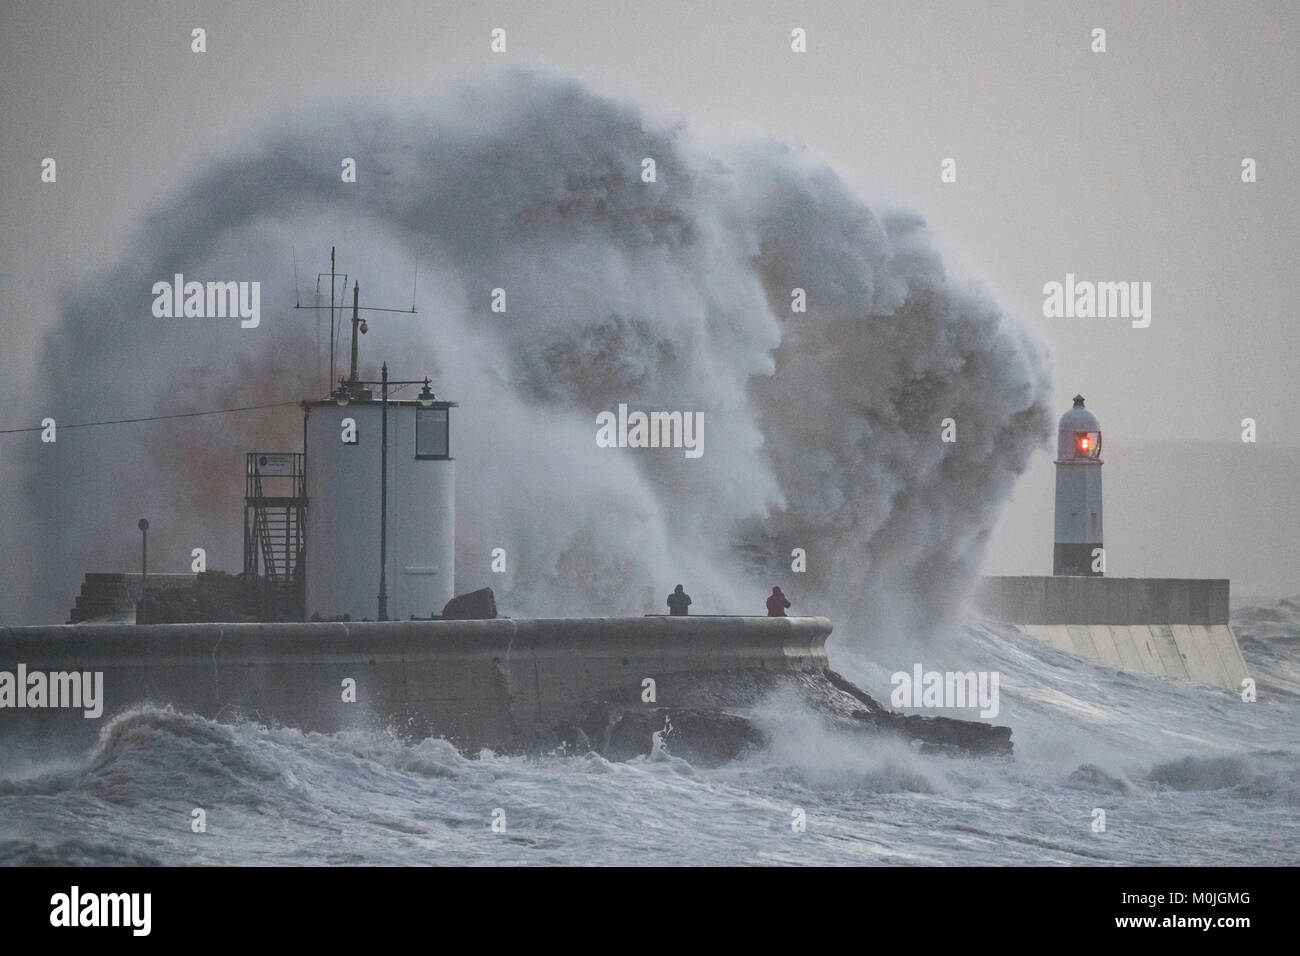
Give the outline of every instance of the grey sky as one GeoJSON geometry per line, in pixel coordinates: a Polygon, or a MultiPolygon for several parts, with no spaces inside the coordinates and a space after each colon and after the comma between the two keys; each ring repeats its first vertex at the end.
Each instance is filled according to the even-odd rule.
{"type": "MultiPolygon", "coordinates": [[[[937,229],[960,270],[978,278],[1051,345],[1058,412],[1082,391],[1106,431],[1107,533],[1111,573],[1232,576],[1238,593],[1295,593],[1300,512],[1295,486],[1300,437],[1293,429],[1300,269],[1296,52],[1300,9],[1295,3],[755,3],[239,3],[167,4],[6,3],[0,13],[1,289],[8,316],[0,335],[0,428],[35,424],[41,416],[29,401],[37,342],[56,317],[61,287],[117,261],[148,208],[217,155],[234,152],[282,113],[330,99],[416,103],[481,74],[529,64],[545,66],[713,136],[766,134],[801,142],[866,195],[915,205],[937,229]],[[1070,272],[1084,279],[1151,281],[1152,326],[1138,331],[1121,319],[1044,319],[1041,286],[1070,272]],[[58,161],[58,184],[39,183],[39,162],[47,155],[58,161]],[[489,30],[507,28],[508,54],[489,53],[489,30]],[[1258,446],[1238,440],[1243,417],[1259,422],[1258,446]],[[789,52],[790,29],[808,30],[808,54],[789,52]],[[957,159],[958,183],[939,183],[940,159],[957,159]],[[191,54],[189,31],[206,28],[209,53],[191,54]],[[1106,28],[1108,53],[1089,52],[1090,29],[1106,28]],[[1240,161],[1257,159],[1259,182],[1241,183],[1240,161]]],[[[1051,455],[1045,449],[1004,514],[985,568],[1006,573],[1046,573],[1050,567],[1051,455]]],[[[0,454],[13,463],[27,438],[8,437],[0,454]]]]}

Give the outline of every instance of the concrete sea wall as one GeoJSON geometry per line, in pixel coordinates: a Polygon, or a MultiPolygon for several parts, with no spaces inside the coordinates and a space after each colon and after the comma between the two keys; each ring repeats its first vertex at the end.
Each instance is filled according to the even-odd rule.
{"type": "Polygon", "coordinates": [[[998,620],[1020,624],[1147,624],[1228,625],[1229,580],[1223,579],[1115,578],[1088,576],[1006,576],[983,578],[976,593],[976,606],[986,615],[998,620]]]}
{"type": "Polygon", "coordinates": [[[327,732],[377,721],[417,735],[440,734],[466,747],[525,745],[538,728],[570,719],[578,705],[610,694],[638,701],[643,679],[654,678],[657,703],[672,706],[675,697],[674,676],[726,670],[823,671],[831,625],[827,618],[681,617],[648,616],[641,618],[251,624],[77,625],[0,628],[0,671],[15,673],[20,662],[28,672],[103,672],[104,717],[89,720],[73,709],[0,708],[0,730],[7,741],[26,738],[79,745],[94,739],[105,719],[142,700],[209,716],[239,713],[308,730],[327,732]],[[355,681],[355,703],[344,701],[344,682],[355,681]]]}
{"type": "Polygon", "coordinates": [[[1212,685],[1239,692],[1249,673],[1228,621],[1229,581],[1222,579],[1120,578],[1074,576],[985,577],[977,589],[973,605],[987,617],[1015,625],[1019,630],[1064,651],[1120,669],[1212,685]]]}

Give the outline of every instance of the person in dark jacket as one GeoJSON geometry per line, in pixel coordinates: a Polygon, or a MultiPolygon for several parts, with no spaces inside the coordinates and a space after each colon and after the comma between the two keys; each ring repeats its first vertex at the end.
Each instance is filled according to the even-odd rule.
{"type": "Polygon", "coordinates": [[[769,617],[782,617],[786,616],[785,609],[791,607],[791,603],[786,598],[779,586],[774,586],[771,594],[767,600],[766,604],[769,617]]]}
{"type": "Polygon", "coordinates": [[[679,584],[675,588],[674,592],[669,595],[667,599],[667,604],[670,610],[670,615],[675,616],[684,616],[688,615],[688,607],[692,602],[690,596],[684,592],[683,585],[679,584]]]}

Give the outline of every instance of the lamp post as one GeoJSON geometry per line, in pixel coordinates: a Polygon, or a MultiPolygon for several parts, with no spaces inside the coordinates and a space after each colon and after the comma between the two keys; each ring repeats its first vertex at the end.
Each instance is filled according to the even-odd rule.
{"type": "Polygon", "coordinates": [[[142,534],[142,555],[141,578],[141,595],[143,599],[147,568],[147,532],[149,524],[146,518],[140,518],[137,525],[142,534]]]}
{"type": "Polygon", "coordinates": [[[381,558],[380,579],[378,599],[378,621],[388,621],[387,605],[388,601],[386,586],[386,519],[387,493],[387,438],[388,372],[386,362],[382,364],[381,395],[381,531],[380,540],[381,558]]]}

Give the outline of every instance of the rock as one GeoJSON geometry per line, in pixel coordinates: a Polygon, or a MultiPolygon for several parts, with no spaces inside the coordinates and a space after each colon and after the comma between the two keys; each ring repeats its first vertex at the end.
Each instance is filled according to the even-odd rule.
{"type": "Polygon", "coordinates": [[[648,756],[652,748],[653,734],[669,729],[663,740],[667,753],[698,767],[715,767],[734,759],[747,750],[762,747],[765,736],[746,718],[728,713],[675,708],[652,708],[621,713],[611,729],[608,742],[601,754],[611,761],[625,761],[637,756],[648,756]]]}
{"type": "Polygon", "coordinates": [[[960,753],[978,755],[1008,755],[1012,753],[1012,728],[940,716],[928,717],[890,713],[876,719],[875,724],[882,729],[898,732],[918,744],[923,753],[960,753]]]}
{"type": "Polygon", "coordinates": [[[494,595],[490,586],[475,591],[453,597],[443,608],[442,618],[449,620],[462,620],[495,619],[497,615],[494,595]]]}
{"type": "Polygon", "coordinates": [[[921,752],[942,755],[1010,757],[1013,752],[1011,728],[977,721],[935,716],[906,715],[888,710],[859,687],[826,667],[799,671],[744,669],[674,673],[660,684],[660,692],[671,692],[671,702],[661,700],[658,706],[644,706],[640,681],[607,690],[598,698],[575,702],[574,708],[552,729],[551,736],[562,726],[557,740],[572,741],[579,727],[599,755],[616,762],[650,754],[652,734],[663,730],[666,717],[673,726],[665,741],[667,752],[698,766],[717,766],[765,743],[766,734],[752,718],[754,707],[777,700],[785,706],[801,706],[821,716],[828,726],[855,734],[899,736],[921,752]]]}
{"type": "Polygon", "coordinates": [[[1123,779],[1110,774],[1093,764],[1084,764],[1079,767],[1066,778],[1066,785],[1080,788],[1106,791],[1123,794],[1129,793],[1131,788],[1123,779]]]}

